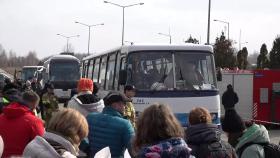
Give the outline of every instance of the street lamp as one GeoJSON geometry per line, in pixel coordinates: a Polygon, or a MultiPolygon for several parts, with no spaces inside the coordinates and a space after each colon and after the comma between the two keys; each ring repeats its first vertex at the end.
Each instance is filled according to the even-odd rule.
{"type": "Polygon", "coordinates": [[[169,32],[169,34],[159,33],[157,34],[164,36],[169,37],[169,42],[171,45],[172,41],[172,36],[171,36],[169,32]]]}
{"type": "Polygon", "coordinates": [[[66,36],[62,34],[56,34],[59,36],[63,37],[67,39],[67,54],[69,51],[69,39],[75,37],[80,37],[80,35],[66,36]]]}
{"type": "Polygon", "coordinates": [[[144,5],[144,3],[137,3],[129,5],[120,5],[112,2],[106,1],[103,2],[106,3],[119,7],[121,7],[123,12],[123,16],[122,31],[122,45],[124,45],[124,22],[125,18],[124,20],[124,14],[125,8],[134,6],[139,5],[144,5]]]}
{"type": "Polygon", "coordinates": [[[103,23],[96,24],[90,25],[86,24],[76,21],[75,22],[75,23],[83,25],[87,27],[88,27],[89,32],[88,41],[88,56],[90,54],[89,49],[90,51],[90,41],[91,31],[91,27],[100,26],[105,24],[103,23]]]}
{"type": "Polygon", "coordinates": [[[130,45],[134,45],[134,42],[130,41],[125,41],[123,42],[130,43],[130,45]]]}
{"type": "Polygon", "coordinates": [[[209,0],[208,9],[208,21],[207,34],[207,43],[209,46],[210,42],[210,21],[211,15],[210,17],[211,9],[211,0],[209,0]]]}
{"type": "Polygon", "coordinates": [[[228,41],[229,39],[229,22],[220,20],[214,19],[214,21],[224,23],[228,25],[228,41]]]}

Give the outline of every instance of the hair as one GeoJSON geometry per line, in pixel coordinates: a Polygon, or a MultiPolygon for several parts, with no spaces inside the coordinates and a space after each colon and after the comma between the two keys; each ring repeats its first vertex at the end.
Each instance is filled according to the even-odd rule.
{"type": "Polygon", "coordinates": [[[95,81],[93,84],[94,89],[93,87],[93,94],[95,94],[95,96],[98,92],[99,90],[99,86],[95,81]]]}
{"type": "Polygon", "coordinates": [[[23,93],[22,96],[23,101],[30,103],[37,102],[41,99],[40,98],[35,92],[31,91],[27,91],[23,93]]]}
{"type": "Polygon", "coordinates": [[[70,108],[68,109],[63,109],[59,111],[54,113],[54,114],[50,120],[47,127],[47,131],[52,132],[58,134],[69,140],[76,148],[84,138],[87,137],[89,131],[88,126],[87,120],[86,119],[82,114],[75,110],[70,108]]]}
{"type": "Polygon", "coordinates": [[[134,142],[134,149],[136,153],[142,146],[148,145],[164,140],[176,137],[184,137],[184,131],[183,129],[168,106],[163,104],[153,104],[144,110],[144,111],[141,115],[137,123],[136,134],[136,136],[134,142]]]}
{"type": "Polygon", "coordinates": [[[134,85],[126,85],[124,88],[124,92],[132,90],[135,90],[136,89],[134,85]]]}
{"type": "Polygon", "coordinates": [[[189,115],[189,121],[190,125],[194,125],[203,123],[207,124],[211,124],[212,122],[212,118],[209,112],[206,108],[201,107],[197,107],[197,108],[192,109],[189,115]]]}

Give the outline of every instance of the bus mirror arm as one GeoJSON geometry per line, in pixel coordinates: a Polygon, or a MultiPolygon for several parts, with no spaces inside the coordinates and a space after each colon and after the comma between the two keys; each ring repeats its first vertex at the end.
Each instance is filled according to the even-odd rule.
{"type": "Polygon", "coordinates": [[[125,70],[120,70],[119,75],[119,85],[125,85],[127,80],[127,71],[125,70]]]}

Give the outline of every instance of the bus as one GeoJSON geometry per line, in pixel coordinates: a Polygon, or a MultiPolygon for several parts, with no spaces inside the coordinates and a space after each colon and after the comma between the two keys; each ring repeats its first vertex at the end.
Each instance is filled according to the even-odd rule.
{"type": "Polygon", "coordinates": [[[37,70],[41,69],[43,66],[24,66],[21,71],[21,78],[23,82],[24,80],[24,82],[30,79],[32,79],[36,76],[34,76],[37,70]]]}
{"type": "Polygon", "coordinates": [[[77,82],[80,78],[81,74],[80,73],[80,60],[77,58],[71,55],[55,55],[44,62],[44,68],[37,71],[40,77],[39,77],[44,88],[45,83],[49,83],[53,84],[55,89],[54,90],[55,95],[57,96],[60,102],[65,102],[70,99],[71,95],[71,91],[76,88],[77,88],[77,82]]]}
{"type": "Polygon", "coordinates": [[[212,46],[206,45],[186,45],[136,45],[124,46],[96,55],[92,55],[84,58],[82,62],[82,76],[90,79],[99,84],[101,97],[105,95],[111,90],[123,91],[124,85],[134,85],[137,90],[136,96],[132,99],[137,114],[141,113],[146,108],[150,105],[155,102],[168,104],[176,116],[183,126],[188,126],[188,116],[191,109],[198,106],[207,108],[210,112],[214,123],[220,124],[220,101],[219,92],[217,88],[217,83],[214,59],[212,46]]]}

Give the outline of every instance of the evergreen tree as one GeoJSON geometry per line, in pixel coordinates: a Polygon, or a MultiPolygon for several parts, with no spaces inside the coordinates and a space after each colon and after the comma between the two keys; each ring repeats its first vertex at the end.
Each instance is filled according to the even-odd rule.
{"type": "Polygon", "coordinates": [[[279,36],[274,40],[272,50],[270,52],[270,68],[273,69],[279,69],[280,67],[280,36],[279,36]]]}
{"type": "Polygon", "coordinates": [[[268,52],[266,44],[262,44],[260,51],[260,53],[257,59],[257,68],[260,69],[268,68],[269,66],[269,61],[267,56],[268,52]]]}
{"type": "Polygon", "coordinates": [[[236,65],[236,58],[234,54],[234,50],[232,46],[232,41],[227,40],[225,37],[224,33],[222,32],[221,36],[216,38],[216,41],[214,45],[214,55],[215,59],[216,67],[227,68],[233,69],[236,65]]]}
{"type": "Polygon", "coordinates": [[[186,43],[190,43],[199,44],[199,42],[196,38],[192,38],[191,34],[189,38],[187,38],[189,39],[184,42],[186,43]]]}

